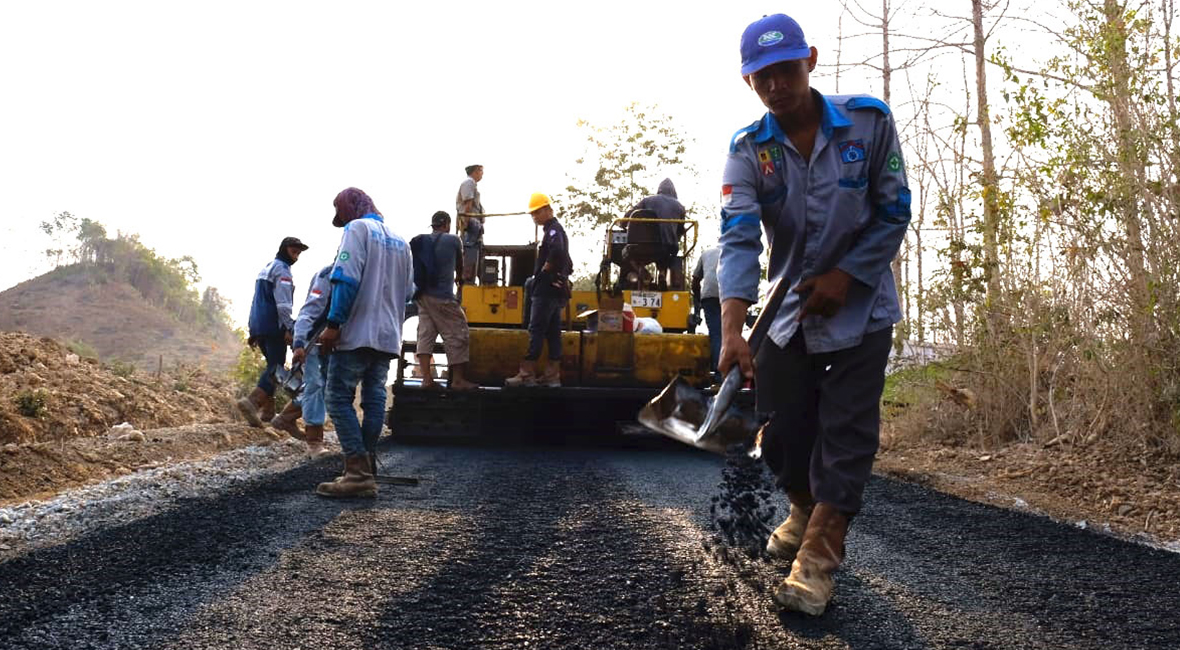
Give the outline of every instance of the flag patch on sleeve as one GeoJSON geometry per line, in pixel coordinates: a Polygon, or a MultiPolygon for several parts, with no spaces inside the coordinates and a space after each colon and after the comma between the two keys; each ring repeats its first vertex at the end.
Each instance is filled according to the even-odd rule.
{"type": "Polygon", "coordinates": [[[726,206],[730,204],[732,200],[732,185],[722,185],[721,196],[722,205],[726,206]]]}

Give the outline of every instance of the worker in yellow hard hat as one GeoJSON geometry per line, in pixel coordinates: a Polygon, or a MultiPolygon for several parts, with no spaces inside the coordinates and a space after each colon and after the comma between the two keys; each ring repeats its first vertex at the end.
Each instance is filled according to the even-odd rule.
{"type": "Polygon", "coordinates": [[[541,385],[547,387],[560,387],[561,341],[562,314],[570,298],[570,275],[572,271],[568,239],[554,212],[551,200],[545,193],[531,194],[528,204],[528,210],[535,224],[543,229],[532,280],[528,350],[517,375],[506,380],[506,386],[512,387],[541,385]],[[542,375],[537,376],[536,365],[546,341],[548,342],[549,361],[542,375]]]}

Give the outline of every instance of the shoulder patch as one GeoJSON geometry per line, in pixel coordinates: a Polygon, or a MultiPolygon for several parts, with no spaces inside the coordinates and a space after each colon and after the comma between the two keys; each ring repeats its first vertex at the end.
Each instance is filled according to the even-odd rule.
{"type": "Polygon", "coordinates": [[[732,136],[729,151],[731,153],[735,153],[739,140],[745,136],[757,130],[761,124],[761,120],[759,120],[739,130],[732,136]]]}
{"type": "Polygon", "coordinates": [[[872,108],[877,110],[885,115],[890,115],[890,109],[888,105],[881,100],[871,96],[864,95],[849,98],[845,104],[846,108],[853,110],[872,108]]]}

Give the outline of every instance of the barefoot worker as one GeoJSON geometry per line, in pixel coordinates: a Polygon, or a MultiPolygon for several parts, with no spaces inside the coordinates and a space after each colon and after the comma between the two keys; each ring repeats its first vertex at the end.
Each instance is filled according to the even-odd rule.
{"type": "Polygon", "coordinates": [[[809,46],[797,22],[779,13],[749,24],[741,39],[741,75],[770,112],[734,135],[723,176],[721,249],[718,276],[722,306],[722,348],[718,368],[723,375],[735,363],[756,382],[758,411],[777,414],[763,429],[763,456],[791,501],[791,515],[767,542],[768,553],[792,562],[790,574],[774,591],[774,599],[785,608],[822,615],[833,593],[833,574],[844,558],[844,540],[850,518],[858,512],[879,441],[879,404],[893,326],[901,317],[890,263],[900,247],[910,216],[910,201],[895,124],[885,103],[868,96],[826,97],[810,87],[809,76],[817,64],[817,49],[809,46]],[[755,360],[741,334],[748,306],[757,301],[763,228],[770,246],[768,279],[784,278],[791,288],[773,322],[755,360]]]}
{"type": "Polygon", "coordinates": [[[456,281],[461,292],[463,283],[463,246],[458,237],[450,233],[451,219],[445,211],[438,211],[431,218],[432,233],[415,236],[410,243],[414,258],[416,291],[415,300],[418,307],[418,324],[416,344],[416,355],[420,365],[423,388],[431,388],[435,386],[431,367],[435,340],[441,333],[451,376],[447,387],[454,390],[470,390],[478,386],[465,378],[465,369],[469,359],[469,328],[466,316],[456,296],[456,281]]]}

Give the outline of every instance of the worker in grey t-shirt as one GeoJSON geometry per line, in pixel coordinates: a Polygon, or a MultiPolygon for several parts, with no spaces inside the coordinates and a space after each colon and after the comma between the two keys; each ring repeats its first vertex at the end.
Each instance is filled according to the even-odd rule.
{"type": "Polygon", "coordinates": [[[704,313],[710,344],[710,369],[716,373],[721,345],[721,309],[717,276],[717,266],[720,249],[715,245],[704,250],[698,260],[692,276],[693,295],[704,313]]]}

